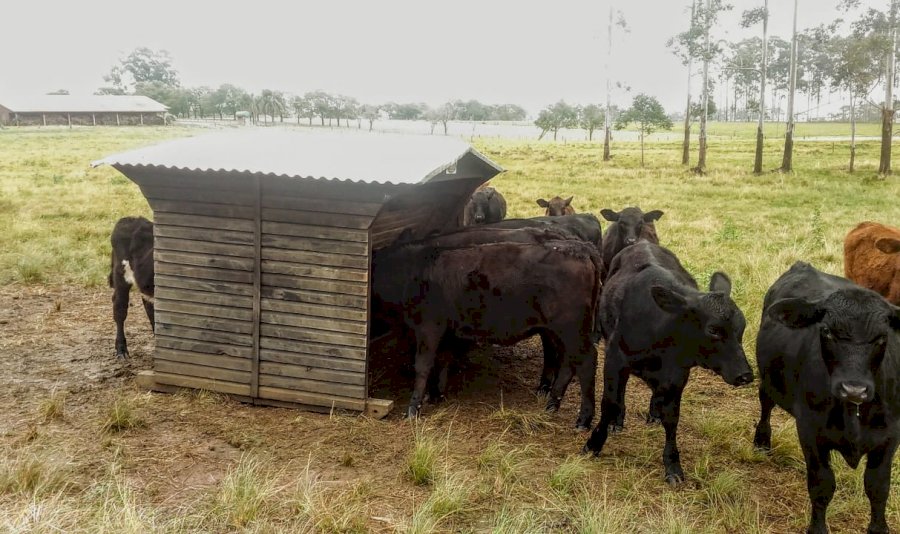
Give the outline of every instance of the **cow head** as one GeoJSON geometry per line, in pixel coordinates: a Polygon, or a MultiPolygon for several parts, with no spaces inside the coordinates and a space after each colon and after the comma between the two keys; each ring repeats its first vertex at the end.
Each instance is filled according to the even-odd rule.
{"type": "Polygon", "coordinates": [[[471,211],[471,220],[476,224],[484,224],[488,218],[491,210],[491,201],[496,191],[493,187],[485,187],[474,192],[469,202],[469,208],[471,211]]]}
{"type": "Polygon", "coordinates": [[[830,378],[829,388],[833,396],[840,400],[858,405],[873,400],[875,393],[875,378],[884,359],[890,337],[900,334],[900,308],[892,305],[875,293],[859,287],[837,291],[820,300],[810,301],[803,298],[786,298],[774,302],[767,311],[768,317],[794,329],[816,327],[821,348],[820,352],[830,378]]]}
{"type": "Polygon", "coordinates": [[[635,243],[642,235],[643,226],[646,224],[652,225],[654,221],[662,218],[663,212],[659,210],[655,210],[645,213],[640,208],[634,207],[624,208],[621,212],[616,212],[609,209],[605,209],[601,210],[601,215],[608,221],[613,222],[618,224],[620,238],[623,246],[629,246],[635,243]]]}
{"type": "Polygon", "coordinates": [[[742,312],[730,298],[731,282],[724,273],[716,272],[711,279],[708,293],[697,292],[683,293],[674,288],[661,285],[651,286],[651,294],[657,305],[664,311],[682,317],[685,330],[681,334],[697,343],[698,364],[719,374],[729,385],[736,386],[746,385],[753,381],[753,373],[748,363],[742,343],[746,322],[742,312]]]}
{"type": "Polygon", "coordinates": [[[541,207],[546,209],[545,215],[550,216],[561,216],[574,213],[574,209],[570,205],[574,197],[572,195],[566,199],[556,196],[548,201],[542,198],[537,200],[536,203],[541,207]]]}

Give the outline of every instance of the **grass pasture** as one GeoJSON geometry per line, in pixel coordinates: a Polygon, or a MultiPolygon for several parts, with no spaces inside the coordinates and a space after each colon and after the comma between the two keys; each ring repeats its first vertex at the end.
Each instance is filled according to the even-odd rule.
{"type": "MultiPolygon", "coordinates": [[[[643,423],[649,391],[635,379],[630,382],[626,431],[612,437],[598,460],[577,455],[587,436],[571,429],[577,406],[577,385],[572,386],[559,414],[547,415],[532,392],[540,364],[539,342],[476,351],[470,368],[451,379],[448,403],[427,408],[420,422],[402,421],[396,411],[384,420],[246,406],[207,392],[169,395],[142,393],[132,384],[134,372],[149,367],[153,341],[139,304],[134,301],[127,327],[133,359],[124,363],[113,360],[113,327],[106,280],[109,263],[109,232],[116,219],[127,214],[151,214],[137,187],[109,167],[90,169],[89,162],[120,150],[197,133],[189,128],[0,129],[0,392],[5,409],[0,418],[0,532],[397,532],[774,533],[802,531],[808,518],[804,468],[792,421],[778,410],[773,417],[773,452],[766,456],[752,449],[751,439],[758,408],[754,388],[732,389],[706,371],[695,371],[685,393],[678,441],[688,481],[675,491],[662,481],[663,430],[643,423]]],[[[717,269],[732,277],[735,299],[749,320],[744,344],[751,361],[764,291],[792,262],[802,259],[832,273],[842,273],[842,237],[859,221],[873,219],[896,225],[900,219],[898,178],[876,179],[878,142],[860,143],[855,175],[846,174],[847,142],[796,142],[795,173],[752,175],[753,134],[728,136],[729,125],[713,125],[708,173],[699,177],[681,166],[678,143],[648,142],[645,168],[639,168],[640,145],[614,142],[612,162],[602,163],[600,144],[475,140],[477,147],[508,170],[492,182],[507,198],[511,217],[539,215],[534,199],[573,195],[578,212],[637,205],[666,212],[657,225],[660,238],[704,285],[717,269]]],[[[868,522],[869,506],[862,485],[863,468],[851,470],[836,456],[837,492],[828,513],[832,532],[861,532],[868,522]]],[[[896,460],[889,511],[889,524],[900,529],[900,459],[896,460]]],[[[772,135],[766,146],[766,169],[780,165],[780,139],[772,135]]],[[[829,125],[805,135],[838,135],[829,125]]]]}

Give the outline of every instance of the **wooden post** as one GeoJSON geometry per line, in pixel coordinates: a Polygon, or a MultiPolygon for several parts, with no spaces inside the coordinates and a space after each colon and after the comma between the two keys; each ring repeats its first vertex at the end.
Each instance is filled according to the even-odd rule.
{"type": "Polygon", "coordinates": [[[18,114],[17,112],[15,115],[15,120],[16,126],[20,126],[18,114]]]}
{"type": "Polygon", "coordinates": [[[72,124],[71,121],[71,114],[69,113],[67,113],[67,119],[68,125],[71,129],[72,124]]]}
{"type": "Polygon", "coordinates": [[[143,127],[144,124],[143,115],[143,113],[140,113],[140,123],[143,127]]]}
{"type": "Polygon", "coordinates": [[[92,113],[92,122],[93,126],[96,126],[96,120],[95,115],[96,114],[92,113]]]}
{"type": "Polygon", "coordinates": [[[260,344],[261,293],[261,230],[262,226],[261,215],[261,180],[259,174],[254,174],[253,188],[255,220],[254,233],[254,267],[253,290],[252,329],[252,341],[253,345],[250,378],[250,395],[253,399],[259,397],[260,344]]]}
{"type": "Polygon", "coordinates": [[[117,126],[120,126],[120,122],[119,115],[120,114],[116,113],[116,122],[117,126]]]}
{"type": "Polygon", "coordinates": [[[44,113],[42,113],[42,116],[43,126],[46,126],[46,114],[44,113]]]}

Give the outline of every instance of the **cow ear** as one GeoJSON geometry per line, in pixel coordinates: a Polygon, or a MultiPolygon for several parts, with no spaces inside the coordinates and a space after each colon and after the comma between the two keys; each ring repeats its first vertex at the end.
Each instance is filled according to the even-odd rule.
{"type": "Polygon", "coordinates": [[[565,206],[569,206],[574,197],[575,196],[570,196],[569,198],[565,199],[564,204],[565,206]]]}
{"type": "Polygon", "coordinates": [[[550,206],[549,205],[548,201],[542,198],[536,200],[537,205],[538,205],[543,208],[547,208],[550,206]]]}
{"type": "Polygon", "coordinates": [[[900,239],[893,238],[889,237],[879,238],[875,243],[875,247],[882,252],[886,254],[892,254],[900,252],[900,239]]]}
{"type": "Polygon", "coordinates": [[[620,214],[616,212],[609,209],[602,209],[600,213],[606,220],[612,222],[616,222],[619,220],[620,214]]]}
{"type": "Polygon", "coordinates": [[[685,312],[688,308],[688,304],[686,298],[682,295],[667,287],[654,284],[651,288],[651,295],[658,306],[663,310],[669,313],[678,314],[685,312]]]}
{"type": "Polygon", "coordinates": [[[643,215],[643,221],[649,223],[658,220],[663,216],[663,212],[659,210],[654,210],[649,212],[648,212],[643,215]]]}
{"type": "Polygon", "coordinates": [[[824,317],[825,309],[819,306],[818,302],[811,302],[802,298],[787,298],[776,301],[770,306],[766,312],[770,318],[781,323],[790,328],[803,328],[819,322],[824,317]]]}
{"type": "Polygon", "coordinates": [[[889,318],[889,323],[892,329],[896,331],[900,332],[900,307],[895,306],[891,305],[893,313],[890,319],[889,318]]]}
{"type": "Polygon", "coordinates": [[[710,279],[709,291],[721,292],[725,294],[725,296],[729,296],[732,288],[732,284],[728,276],[721,272],[715,272],[710,279]]]}

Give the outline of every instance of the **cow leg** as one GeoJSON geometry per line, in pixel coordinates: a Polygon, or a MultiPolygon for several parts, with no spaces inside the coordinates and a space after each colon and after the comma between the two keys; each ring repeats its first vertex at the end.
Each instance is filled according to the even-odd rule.
{"type": "Polygon", "coordinates": [[[548,395],[559,371],[559,358],[556,347],[551,338],[548,334],[543,332],[540,334],[543,350],[543,366],[540,380],[537,389],[537,393],[543,395],[548,395]]]}
{"type": "Polygon", "coordinates": [[[868,453],[864,479],[865,485],[865,490],[870,502],[871,514],[867,534],[886,534],[890,532],[885,518],[886,504],[889,496],[892,464],[892,459],[897,447],[897,442],[893,442],[868,453]]]}
{"type": "Polygon", "coordinates": [[[116,278],[121,277],[121,273],[114,273],[114,291],[112,299],[113,303],[113,313],[116,326],[116,336],[115,347],[117,359],[124,359],[129,357],[124,328],[124,324],[128,314],[129,296],[131,286],[122,280],[116,278]]]}
{"type": "Polygon", "coordinates": [[[585,351],[587,356],[581,356],[576,372],[578,377],[582,395],[581,406],[576,424],[576,430],[583,431],[589,430],[595,411],[595,388],[597,361],[597,354],[596,349],[591,342],[585,351]]]}
{"type": "Polygon", "coordinates": [[[662,422],[665,432],[666,440],[663,453],[663,462],[665,469],[665,480],[671,486],[675,486],[684,481],[684,473],[680,461],[680,455],[677,445],[677,428],[680,415],[680,405],[684,383],[662,391],[655,391],[653,396],[662,398],[661,408],[662,422]]]}
{"type": "Polygon", "coordinates": [[[807,471],[807,482],[808,492],[811,504],[811,517],[808,529],[808,534],[827,534],[826,511],[835,491],[835,476],[829,464],[830,457],[828,449],[818,446],[815,435],[803,436],[802,423],[798,421],[798,432],[806,463],[807,471]]]}
{"type": "Polygon", "coordinates": [[[618,349],[618,341],[615,335],[607,347],[604,369],[604,388],[601,403],[601,413],[599,422],[591,434],[582,451],[584,453],[591,452],[596,456],[600,454],[610,432],[618,418],[620,412],[624,407],[624,396],[630,371],[626,364],[624,357],[618,349]]]}
{"type": "Polygon", "coordinates": [[[142,302],[149,321],[151,326],[151,330],[155,333],[155,319],[154,321],[155,314],[155,310],[153,301],[147,298],[142,295],[142,302]]]}
{"type": "Polygon", "coordinates": [[[441,328],[434,325],[429,328],[422,328],[416,331],[417,345],[417,351],[415,361],[415,377],[413,390],[406,416],[412,418],[417,417],[420,411],[429,377],[434,367],[441,336],[441,328]]]}
{"type": "Polygon", "coordinates": [[[760,420],[756,427],[754,438],[754,446],[759,449],[766,451],[771,450],[771,429],[770,418],[772,410],[775,405],[774,401],[765,392],[762,386],[760,386],[759,393],[759,397],[761,409],[761,413],[760,420]]]}
{"type": "Polygon", "coordinates": [[[661,423],[662,419],[662,408],[663,398],[654,394],[651,397],[648,412],[646,419],[646,423],[651,425],[661,423]]]}

